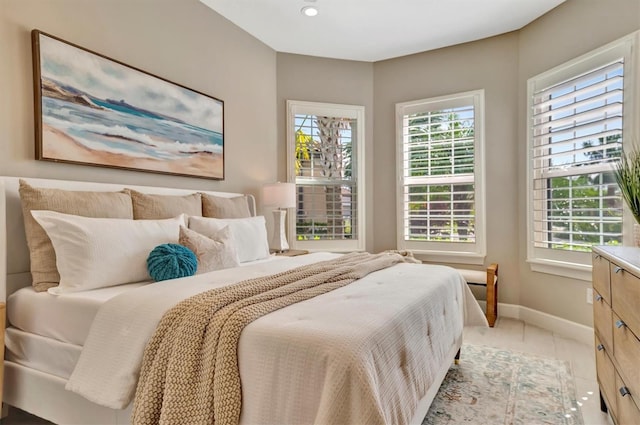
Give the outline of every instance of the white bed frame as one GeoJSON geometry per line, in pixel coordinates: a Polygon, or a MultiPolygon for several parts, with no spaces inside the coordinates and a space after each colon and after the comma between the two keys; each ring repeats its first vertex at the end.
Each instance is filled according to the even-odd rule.
{"type": "MultiPolygon", "coordinates": [[[[2,399],[4,404],[16,407],[55,423],[66,424],[128,424],[131,411],[131,406],[123,410],[115,410],[97,405],[76,394],[64,389],[67,380],[4,360],[4,391],[2,399]]],[[[7,255],[0,255],[0,302],[5,302],[8,296],[19,288],[30,285],[29,252],[26,242],[19,193],[19,177],[0,177],[0,224],[0,252],[7,255]]],[[[117,191],[127,187],[145,193],[154,194],[177,195],[188,194],[197,191],[223,197],[234,197],[242,194],[222,192],[113,184],[28,178],[24,178],[31,186],[72,190],[99,191],[117,191]]],[[[436,394],[439,386],[434,385],[420,402],[413,417],[412,424],[420,424],[436,394]]],[[[438,374],[436,382],[442,382],[462,343],[462,336],[460,335],[455,346],[447,355],[448,362],[444,363],[438,374]]],[[[256,216],[255,198],[249,194],[248,199],[250,212],[256,216]]]]}

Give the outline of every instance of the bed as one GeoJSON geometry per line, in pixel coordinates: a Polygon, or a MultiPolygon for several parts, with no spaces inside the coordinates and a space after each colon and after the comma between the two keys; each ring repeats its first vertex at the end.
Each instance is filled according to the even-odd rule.
{"type": "MultiPolygon", "coordinates": [[[[242,396],[240,423],[369,423],[420,424],[445,375],[461,347],[463,325],[487,325],[483,314],[459,273],[451,268],[402,262],[374,272],[350,284],[262,316],[243,329],[237,348],[242,396]]],[[[123,424],[131,422],[132,400],[144,347],[169,306],[196,293],[227,285],[340,258],[339,254],[317,253],[295,257],[269,256],[242,263],[237,267],[155,283],[148,280],[120,285],[91,288],[60,294],[33,291],[19,192],[19,178],[1,177],[0,218],[6,224],[0,228],[0,250],[7,253],[0,258],[0,300],[7,302],[7,328],[5,332],[4,387],[3,402],[57,423],[96,423],[123,424]]],[[[127,188],[144,194],[186,196],[196,192],[192,190],[25,178],[33,187],[83,191],[110,192],[127,188]]],[[[199,191],[219,198],[240,199],[241,194],[199,191]]],[[[250,215],[256,217],[255,200],[250,196],[243,197],[250,215]]]]}

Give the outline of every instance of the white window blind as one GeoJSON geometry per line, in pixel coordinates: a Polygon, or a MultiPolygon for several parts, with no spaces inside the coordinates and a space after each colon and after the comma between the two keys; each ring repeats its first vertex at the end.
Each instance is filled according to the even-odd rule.
{"type": "Polygon", "coordinates": [[[357,239],[357,183],[352,173],[354,155],[358,154],[353,150],[352,137],[356,127],[354,119],[313,115],[295,114],[297,160],[295,178],[297,194],[296,231],[298,240],[316,240],[357,239]]]}
{"type": "Polygon", "coordinates": [[[474,163],[474,116],[472,104],[462,107],[405,115],[404,140],[403,154],[406,162],[404,183],[404,233],[405,240],[474,242],[474,163]]]}
{"type": "Polygon", "coordinates": [[[365,250],[364,213],[364,107],[358,106],[296,101],[287,101],[288,179],[296,184],[297,204],[295,214],[290,214],[289,231],[291,245],[298,249],[344,251],[365,250]]]}
{"type": "Polygon", "coordinates": [[[533,243],[536,248],[575,251],[588,251],[593,244],[620,244],[622,240],[622,202],[618,188],[612,173],[612,163],[618,160],[622,151],[624,68],[623,59],[618,59],[556,84],[534,90],[532,96],[532,151],[533,243]]]}
{"type": "Polygon", "coordinates": [[[398,243],[399,247],[417,250],[484,255],[483,221],[478,219],[478,211],[482,209],[482,179],[480,158],[482,150],[481,107],[482,91],[400,104],[397,105],[398,116],[399,178],[400,176],[398,243]]]}

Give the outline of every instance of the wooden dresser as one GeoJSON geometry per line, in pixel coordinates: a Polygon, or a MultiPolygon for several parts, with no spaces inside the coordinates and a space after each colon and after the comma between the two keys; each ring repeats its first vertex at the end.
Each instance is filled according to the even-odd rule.
{"type": "Polygon", "coordinates": [[[594,247],[592,261],[593,267],[594,325],[595,335],[597,379],[599,384],[601,407],[604,412],[608,411],[617,425],[636,425],[640,423],[640,248],[599,246],[594,247]]]}

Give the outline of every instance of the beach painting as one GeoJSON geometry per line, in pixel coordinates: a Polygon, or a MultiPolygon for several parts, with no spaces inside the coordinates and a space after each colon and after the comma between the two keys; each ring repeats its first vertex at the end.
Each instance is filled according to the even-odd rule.
{"type": "Polygon", "coordinates": [[[32,35],[34,75],[36,137],[36,159],[83,164],[216,179],[224,179],[224,160],[223,101],[126,65],[34,29],[32,35]]]}

